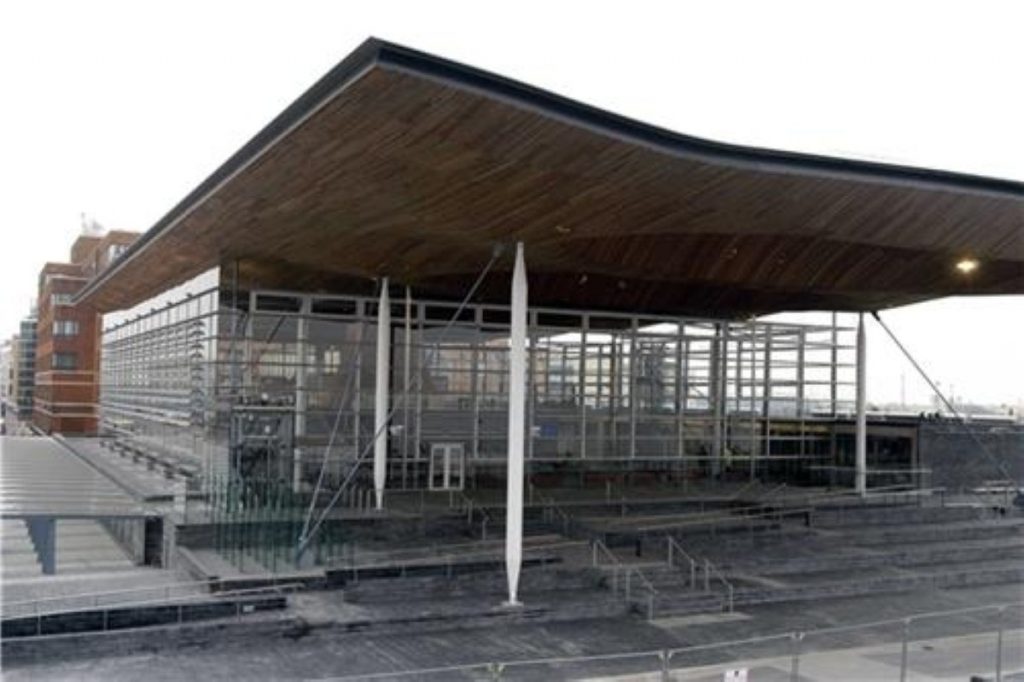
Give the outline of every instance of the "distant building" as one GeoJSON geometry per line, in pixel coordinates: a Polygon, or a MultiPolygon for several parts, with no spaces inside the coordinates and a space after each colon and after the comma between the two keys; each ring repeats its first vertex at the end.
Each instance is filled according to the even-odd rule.
{"type": "Polygon", "coordinates": [[[13,337],[0,343],[0,402],[7,403],[10,398],[10,389],[12,381],[11,370],[13,362],[12,354],[14,342],[13,337]]]}
{"type": "Polygon", "coordinates": [[[32,413],[33,408],[37,342],[37,320],[33,311],[29,316],[22,320],[19,326],[19,333],[17,342],[14,395],[19,417],[28,418],[32,413]]]}
{"type": "Polygon", "coordinates": [[[71,246],[69,263],[46,263],[40,273],[38,287],[38,339],[34,348],[35,373],[34,406],[31,411],[33,423],[45,432],[88,434],[97,432],[97,414],[99,362],[99,329],[97,311],[90,305],[74,305],[73,298],[91,279],[119,257],[138,236],[135,232],[113,231],[105,233],[93,224],[83,227],[83,232],[71,246]]]}

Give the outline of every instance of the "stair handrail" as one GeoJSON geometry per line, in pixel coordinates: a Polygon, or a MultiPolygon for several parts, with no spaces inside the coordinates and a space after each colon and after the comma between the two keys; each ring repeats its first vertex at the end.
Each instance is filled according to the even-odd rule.
{"type": "Polygon", "coordinates": [[[486,540],[487,526],[493,522],[493,518],[484,505],[479,505],[463,491],[459,489],[457,497],[460,504],[457,508],[450,502],[450,508],[454,508],[458,511],[465,511],[467,516],[467,525],[472,526],[474,522],[474,514],[479,513],[481,517],[481,537],[486,540]]]}
{"type": "Polygon", "coordinates": [[[696,559],[688,553],[672,535],[667,535],[667,561],[670,567],[675,567],[675,559],[676,555],[682,556],[689,564],[690,581],[689,585],[691,589],[696,589],[697,585],[697,577],[698,563],[696,559]]]}
{"type": "Polygon", "coordinates": [[[572,521],[571,517],[555,501],[553,497],[544,495],[543,493],[537,493],[540,500],[544,506],[550,513],[555,514],[561,517],[563,526],[563,534],[569,537],[572,521]]]}
{"type": "Polygon", "coordinates": [[[654,619],[655,603],[659,592],[638,567],[625,564],[613,553],[601,539],[595,537],[592,541],[592,566],[600,567],[599,555],[602,554],[609,558],[612,569],[612,593],[618,595],[619,579],[619,573],[622,572],[623,597],[627,603],[631,602],[632,596],[632,576],[638,576],[642,586],[647,592],[647,616],[649,620],[654,619]]]}
{"type": "Polygon", "coordinates": [[[726,605],[728,613],[732,613],[734,609],[734,587],[726,578],[722,572],[710,560],[704,557],[704,570],[705,590],[710,592],[710,579],[713,577],[720,581],[725,588],[727,601],[726,605]]]}

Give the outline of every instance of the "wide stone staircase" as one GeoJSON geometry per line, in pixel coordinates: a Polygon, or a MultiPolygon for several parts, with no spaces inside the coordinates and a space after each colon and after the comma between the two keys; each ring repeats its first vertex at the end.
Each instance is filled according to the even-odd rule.
{"type": "Polygon", "coordinates": [[[898,505],[885,509],[846,510],[833,516],[823,515],[824,527],[801,528],[798,532],[691,534],[677,540],[696,561],[696,580],[691,580],[688,562],[677,559],[674,568],[667,565],[666,539],[651,537],[644,538],[645,562],[637,565],[658,592],[656,614],[660,617],[726,609],[729,596],[735,609],[773,603],[1003,584],[1014,590],[1024,586],[1024,517],[998,515],[983,507],[902,507],[898,505]],[[714,569],[705,583],[706,562],[714,569]],[[652,555],[666,560],[660,565],[651,561],[652,555]]]}

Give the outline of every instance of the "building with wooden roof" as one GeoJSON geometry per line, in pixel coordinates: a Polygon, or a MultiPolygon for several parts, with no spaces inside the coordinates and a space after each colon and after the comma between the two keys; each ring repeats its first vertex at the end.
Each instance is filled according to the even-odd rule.
{"type": "Polygon", "coordinates": [[[510,537],[514,537],[526,466],[529,483],[635,475],[679,484],[697,480],[831,481],[865,490],[874,485],[919,484],[913,453],[874,452],[887,463],[873,474],[866,446],[863,325],[850,316],[945,296],[1024,293],[1024,185],[1015,181],[721,144],[667,131],[479,70],[371,38],[311,87],[86,285],[74,300],[104,312],[101,412],[108,432],[194,464],[205,475],[284,481],[295,492],[363,484],[386,509],[386,490],[507,486],[510,537]],[[767,312],[814,310],[834,313],[819,325],[760,321],[767,312]],[[838,415],[858,414],[856,438],[836,437],[838,415]]]}

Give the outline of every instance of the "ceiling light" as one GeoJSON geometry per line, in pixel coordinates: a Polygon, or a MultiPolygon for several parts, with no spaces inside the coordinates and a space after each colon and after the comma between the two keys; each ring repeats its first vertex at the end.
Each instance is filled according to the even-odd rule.
{"type": "Polygon", "coordinates": [[[956,269],[963,274],[969,274],[975,271],[979,267],[979,262],[973,258],[963,258],[956,263],[956,269]]]}

